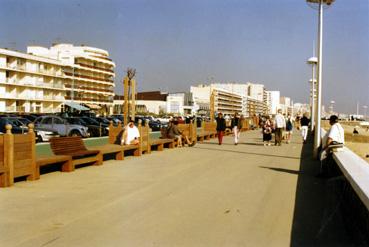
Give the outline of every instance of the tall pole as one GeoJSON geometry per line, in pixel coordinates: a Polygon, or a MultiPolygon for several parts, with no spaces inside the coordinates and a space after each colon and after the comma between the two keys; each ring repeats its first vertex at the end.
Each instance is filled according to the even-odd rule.
{"type": "Polygon", "coordinates": [[[136,87],[136,83],[134,79],[131,79],[130,83],[131,85],[131,92],[132,90],[131,95],[131,117],[134,121],[135,117],[135,103],[136,87]]]}
{"type": "Polygon", "coordinates": [[[214,121],[215,109],[215,94],[213,89],[210,96],[210,121],[212,122],[214,121]]]}
{"type": "Polygon", "coordinates": [[[318,149],[321,144],[321,115],[322,91],[322,67],[323,37],[323,4],[322,0],[320,0],[319,5],[319,19],[318,40],[318,61],[317,82],[317,100],[316,121],[316,130],[314,133],[314,145],[313,154],[316,159],[318,156],[318,149]]]}
{"type": "Polygon", "coordinates": [[[127,77],[125,77],[123,82],[124,86],[124,103],[123,108],[124,106],[123,114],[124,118],[123,119],[124,123],[122,124],[126,125],[128,122],[129,99],[129,93],[128,95],[129,85],[129,78],[127,77]]]}

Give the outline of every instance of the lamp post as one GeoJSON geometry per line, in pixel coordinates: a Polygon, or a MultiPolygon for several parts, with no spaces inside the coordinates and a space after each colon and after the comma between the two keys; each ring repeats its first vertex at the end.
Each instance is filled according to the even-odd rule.
{"type": "Polygon", "coordinates": [[[322,90],[322,62],[323,40],[323,10],[324,6],[329,6],[336,0],[306,0],[309,6],[314,8],[318,7],[319,11],[318,34],[318,59],[317,82],[317,94],[316,127],[315,125],[316,130],[314,133],[314,143],[313,154],[316,159],[318,156],[318,149],[321,144],[321,135],[320,131],[321,127],[321,106],[322,98],[321,100],[322,90]]]}
{"type": "Polygon", "coordinates": [[[367,112],[367,108],[369,107],[365,105],[363,106],[364,110],[364,120],[366,120],[367,112]]]}
{"type": "Polygon", "coordinates": [[[311,86],[311,96],[310,100],[311,108],[311,131],[313,131],[316,123],[315,122],[316,103],[316,81],[317,83],[315,76],[316,68],[318,61],[317,56],[316,58],[315,56],[308,59],[307,63],[312,65],[312,79],[310,80],[311,86]]]}
{"type": "Polygon", "coordinates": [[[335,102],[336,101],[332,100],[330,102],[330,108],[329,106],[330,110],[330,114],[333,115],[334,113],[334,106],[335,102]]]}

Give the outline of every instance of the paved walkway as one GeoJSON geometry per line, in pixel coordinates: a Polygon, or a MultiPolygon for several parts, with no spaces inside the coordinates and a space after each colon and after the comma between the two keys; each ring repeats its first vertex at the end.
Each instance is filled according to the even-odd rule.
{"type": "Polygon", "coordinates": [[[265,147],[260,143],[260,131],[250,131],[241,135],[241,143],[235,147],[232,142],[232,137],[226,137],[224,145],[218,146],[215,139],[191,148],[172,149],[145,155],[139,158],[128,157],[123,161],[106,161],[103,166],[81,168],[72,173],[55,172],[42,175],[41,180],[34,182],[19,182],[13,187],[0,190],[0,246],[184,246],[305,246],[346,245],[350,244],[339,217],[334,212],[334,199],[331,207],[326,198],[325,181],[314,178],[318,164],[311,160],[310,146],[304,149],[299,137],[295,135],[291,144],[285,144],[280,147],[265,147]]]}

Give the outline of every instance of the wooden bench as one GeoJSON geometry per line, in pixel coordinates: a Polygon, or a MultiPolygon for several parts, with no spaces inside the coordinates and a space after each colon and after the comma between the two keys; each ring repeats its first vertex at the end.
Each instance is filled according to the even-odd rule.
{"type": "Polygon", "coordinates": [[[191,123],[187,124],[178,124],[178,128],[182,134],[183,135],[187,136],[189,138],[190,142],[197,142],[197,132],[196,121],[195,123],[191,121],[191,123]]]}
{"type": "Polygon", "coordinates": [[[14,160],[13,167],[13,173],[10,179],[14,181],[14,178],[22,177],[26,177],[27,180],[36,180],[36,163],[35,140],[34,125],[29,123],[28,129],[28,133],[24,134],[13,134],[13,138],[14,142],[13,147],[13,156],[14,160]]]}
{"type": "Polygon", "coordinates": [[[208,134],[209,136],[209,138],[215,138],[217,134],[216,127],[216,122],[204,122],[203,128],[204,132],[208,134]]]}
{"type": "Polygon", "coordinates": [[[167,146],[169,148],[173,148],[175,147],[175,143],[174,139],[166,138],[162,138],[158,139],[155,139],[150,141],[151,148],[154,147],[156,147],[157,151],[163,151],[165,146],[167,146]]]}
{"type": "Polygon", "coordinates": [[[27,180],[35,180],[36,178],[35,146],[35,134],[33,130],[34,126],[31,123],[29,126],[28,133],[24,134],[11,134],[11,125],[6,125],[6,133],[0,136],[0,187],[10,186],[14,184],[14,178],[22,177],[26,177],[27,180]]]}
{"type": "Polygon", "coordinates": [[[52,155],[50,156],[42,156],[36,157],[36,179],[40,179],[40,171],[41,167],[47,166],[50,165],[60,165],[61,167],[61,171],[64,172],[70,172],[74,171],[74,165],[73,167],[72,157],[68,155],[52,155]]]}
{"type": "Polygon", "coordinates": [[[11,185],[10,172],[10,167],[13,171],[13,136],[11,133],[11,125],[6,125],[6,133],[1,135],[0,136],[0,187],[6,187],[11,185]]]}
{"type": "Polygon", "coordinates": [[[55,155],[66,155],[70,156],[72,160],[72,164],[73,168],[77,165],[85,164],[89,163],[93,163],[93,165],[102,165],[103,158],[102,153],[98,150],[88,150],[85,146],[81,137],[76,136],[74,137],[54,137],[50,139],[50,145],[51,149],[55,155]]]}

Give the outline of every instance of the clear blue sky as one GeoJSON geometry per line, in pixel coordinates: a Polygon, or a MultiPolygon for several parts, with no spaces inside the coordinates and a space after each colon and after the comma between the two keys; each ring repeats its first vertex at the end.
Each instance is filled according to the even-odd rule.
{"type": "MultiPolygon", "coordinates": [[[[11,47],[24,52],[28,44],[36,44],[48,47],[54,42],[66,42],[78,45],[84,44],[108,50],[117,67],[116,93],[122,94],[121,80],[127,67],[136,68],[139,91],[160,90],[172,92],[189,90],[190,85],[213,80],[217,82],[244,82],[248,81],[264,84],[268,90],[280,90],[282,95],[289,96],[296,102],[308,102],[309,80],[312,72],[306,61],[313,53],[313,40],[317,40],[317,11],[310,8],[304,0],[111,0],[0,0],[0,47],[11,47]]],[[[325,11],[323,75],[323,104],[335,99],[336,109],[346,112],[355,112],[357,100],[362,105],[369,105],[369,2],[365,0],[336,0],[333,6],[325,11]]]]}

